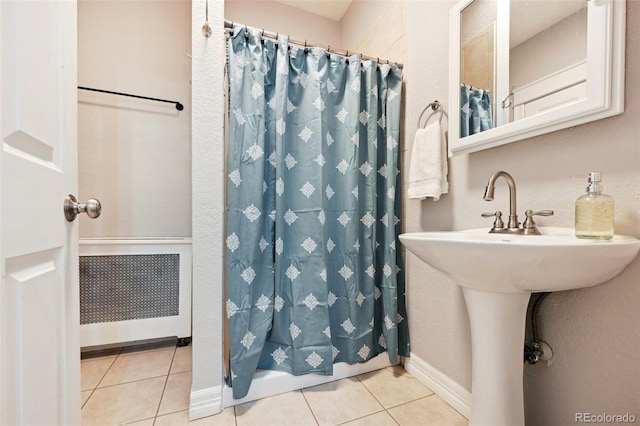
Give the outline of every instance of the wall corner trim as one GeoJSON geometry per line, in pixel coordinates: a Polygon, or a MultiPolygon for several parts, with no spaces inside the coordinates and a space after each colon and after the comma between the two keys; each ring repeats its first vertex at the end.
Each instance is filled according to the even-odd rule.
{"type": "Polygon", "coordinates": [[[471,412],[471,393],[465,388],[437,369],[413,354],[405,360],[405,370],[411,374],[419,381],[430,389],[438,396],[450,405],[461,414],[468,419],[471,412]]]}
{"type": "Polygon", "coordinates": [[[192,421],[201,418],[214,415],[220,413],[222,410],[222,393],[223,385],[191,392],[190,396],[189,417],[189,421],[192,421]]]}

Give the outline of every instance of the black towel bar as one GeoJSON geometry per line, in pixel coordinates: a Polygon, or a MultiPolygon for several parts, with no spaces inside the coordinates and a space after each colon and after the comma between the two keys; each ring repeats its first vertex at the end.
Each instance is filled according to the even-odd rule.
{"type": "Polygon", "coordinates": [[[175,108],[179,111],[183,111],[184,107],[180,102],[155,98],[148,97],[130,94],[105,90],[78,86],[77,88],[81,90],[85,90],[97,92],[110,94],[131,97],[135,98],[155,101],[175,104],[175,108]]]}

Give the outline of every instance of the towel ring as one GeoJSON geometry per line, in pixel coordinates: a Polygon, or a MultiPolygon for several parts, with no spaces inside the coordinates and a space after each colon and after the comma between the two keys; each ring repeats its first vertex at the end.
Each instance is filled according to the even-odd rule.
{"type": "Polygon", "coordinates": [[[445,114],[444,109],[441,103],[437,100],[428,104],[423,110],[419,117],[418,122],[418,128],[424,127],[420,125],[420,124],[423,117],[425,113],[430,108],[432,109],[432,113],[427,118],[424,124],[425,128],[430,118],[434,113],[440,112],[439,123],[442,123],[442,119],[445,114]]]}

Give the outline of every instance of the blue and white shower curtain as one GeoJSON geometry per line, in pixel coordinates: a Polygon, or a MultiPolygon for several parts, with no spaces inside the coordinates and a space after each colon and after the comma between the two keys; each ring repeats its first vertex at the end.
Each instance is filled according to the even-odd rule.
{"type": "Polygon", "coordinates": [[[490,96],[488,90],[472,88],[470,85],[461,84],[460,103],[460,137],[469,136],[493,128],[492,107],[490,96]]]}
{"type": "Polygon", "coordinates": [[[401,71],[395,67],[362,60],[357,54],[345,59],[319,48],[302,49],[289,44],[287,36],[279,36],[277,42],[260,38],[260,32],[239,28],[229,38],[227,46],[229,86],[229,133],[226,240],[227,313],[231,351],[229,376],[235,398],[246,396],[255,370],[281,370],[297,375],[309,373],[332,375],[334,362],[360,363],[386,351],[392,363],[409,354],[404,275],[398,235],[401,215],[399,159],[401,71]]]}

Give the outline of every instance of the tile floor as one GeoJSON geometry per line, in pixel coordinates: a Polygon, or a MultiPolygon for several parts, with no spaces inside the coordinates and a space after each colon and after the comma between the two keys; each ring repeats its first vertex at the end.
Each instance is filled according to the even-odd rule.
{"type": "Polygon", "coordinates": [[[183,347],[165,345],[131,347],[85,353],[82,358],[82,424],[103,426],[124,424],[144,426],[186,425],[203,426],[295,426],[318,425],[381,426],[460,426],[469,424],[466,419],[400,367],[390,367],[373,372],[228,408],[217,415],[188,423],[188,410],[191,381],[191,346],[183,347]]]}

